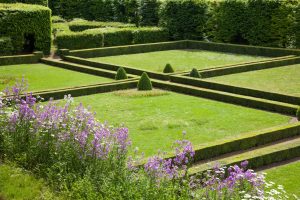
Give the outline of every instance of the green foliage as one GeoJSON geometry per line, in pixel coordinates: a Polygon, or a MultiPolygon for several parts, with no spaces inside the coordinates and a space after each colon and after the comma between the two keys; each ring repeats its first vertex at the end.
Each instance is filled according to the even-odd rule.
{"type": "Polygon", "coordinates": [[[139,19],[138,18],[138,14],[139,4],[138,0],[112,0],[113,2],[113,7],[114,19],[115,21],[126,22],[137,24],[138,24],[139,19]]]}
{"type": "Polygon", "coordinates": [[[63,32],[57,35],[56,37],[56,41],[55,41],[59,49],[80,49],[91,48],[102,47],[103,45],[103,35],[101,32],[95,31],[89,31],[88,33],[86,32],[72,33],[74,32],[63,32]]]}
{"type": "Polygon", "coordinates": [[[2,36],[6,36],[11,38],[12,43],[14,50],[14,52],[18,53],[23,51],[24,46],[25,42],[25,35],[33,37],[34,41],[34,50],[43,51],[45,55],[50,53],[51,41],[51,10],[45,7],[37,5],[19,4],[0,4],[0,32],[2,36]]]}
{"type": "Polygon", "coordinates": [[[161,4],[159,0],[141,0],[140,11],[140,25],[143,26],[157,26],[159,21],[159,9],[161,4]]]}
{"type": "Polygon", "coordinates": [[[103,22],[89,21],[81,19],[76,19],[68,23],[69,27],[71,31],[78,32],[90,29],[101,28],[124,28],[135,27],[135,25],[133,24],[128,24],[117,22],[103,22]]]}
{"type": "MultiPolygon", "coordinates": [[[[98,29],[99,30],[98,31],[103,33],[104,39],[104,46],[108,47],[111,46],[127,45],[132,44],[133,38],[132,29],[128,28],[109,28],[105,29],[98,29]]],[[[95,32],[97,29],[95,29],[94,28],[95,32]]],[[[90,30],[87,30],[88,33],[90,30]]]]}
{"type": "Polygon", "coordinates": [[[174,71],[173,66],[172,68],[171,64],[167,63],[163,71],[163,73],[173,73],[174,71]]]}
{"type": "Polygon", "coordinates": [[[13,52],[13,48],[11,38],[7,37],[4,37],[0,38],[0,55],[9,55],[13,52]]]}
{"type": "Polygon", "coordinates": [[[145,43],[150,43],[159,42],[168,41],[169,38],[168,31],[165,29],[157,27],[142,27],[144,28],[139,28],[133,31],[133,42],[134,44],[145,43]]]}
{"type": "Polygon", "coordinates": [[[0,0],[0,3],[19,3],[34,4],[46,6],[48,5],[48,0],[0,0]]]}
{"type": "Polygon", "coordinates": [[[139,81],[137,86],[139,91],[143,91],[152,90],[152,84],[150,79],[146,72],[143,72],[143,73],[139,81]]]}
{"type": "Polygon", "coordinates": [[[117,73],[115,77],[116,80],[120,80],[127,79],[127,77],[128,79],[127,74],[124,68],[122,67],[120,67],[117,71],[117,73]]]}
{"type": "Polygon", "coordinates": [[[173,39],[201,39],[203,36],[203,27],[205,26],[207,15],[206,16],[207,9],[207,5],[204,1],[198,0],[170,0],[165,3],[162,9],[160,20],[160,25],[168,29],[173,39]]]}
{"type": "Polygon", "coordinates": [[[52,16],[51,20],[52,18],[52,23],[65,23],[66,21],[66,20],[59,16],[52,16]]]}
{"type": "Polygon", "coordinates": [[[189,77],[200,78],[201,78],[199,71],[195,68],[193,68],[189,75],[191,76],[189,77]]]}
{"type": "Polygon", "coordinates": [[[300,120],[300,106],[297,111],[296,116],[299,122],[300,120]]]}

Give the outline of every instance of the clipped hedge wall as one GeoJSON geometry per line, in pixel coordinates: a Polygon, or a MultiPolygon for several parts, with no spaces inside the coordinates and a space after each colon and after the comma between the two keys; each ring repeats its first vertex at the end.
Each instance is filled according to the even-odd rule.
{"type": "Polygon", "coordinates": [[[167,41],[169,40],[169,35],[166,29],[155,27],[142,27],[144,28],[140,28],[133,31],[133,42],[134,44],[147,43],[151,43],[167,41]]]}
{"type": "Polygon", "coordinates": [[[160,25],[165,28],[169,30],[170,34],[173,39],[199,39],[203,38],[203,32],[206,22],[208,5],[205,1],[199,0],[169,0],[164,3],[160,16],[160,25]]]}
{"type": "Polygon", "coordinates": [[[157,26],[159,21],[159,10],[161,3],[159,0],[141,0],[140,11],[140,25],[143,26],[157,26]]]}
{"type": "Polygon", "coordinates": [[[36,63],[38,63],[41,58],[43,57],[43,53],[41,52],[36,52],[33,54],[26,55],[10,56],[0,56],[0,66],[7,65],[25,64],[36,63]]]}
{"type": "Polygon", "coordinates": [[[51,43],[51,10],[45,7],[37,5],[19,4],[0,4],[0,35],[10,37],[13,45],[14,51],[16,53],[22,52],[25,41],[25,35],[28,34],[34,37],[34,49],[36,50],[43,51],[45,55],[50,53],[51,43]]]}
{"type": "Polygon", "coordinates": [[[61,32],[63,33],[57,35],[56,37],[55,44],[56,42],[58,48],[61,49],[82,49],[91,48],[102,47],[103,45],[103,35],[101,32],[95,31],[90,31],[88,32],[81,32],[77,33],[69,32],[61,32]]]}
{"type": "Polygon", "coordinates": [[[48,6],[48,0],[0,0],[0,3],[22,3],[31,4],[35,4],[39,5],[48,6]]]}
{"type": "MultiPolygon", "coordinates": [[[[110,28],[106,29],[99,29],[99,32],[102,32],[104,37],[104,46],[107,47],[112,46],[127,45],[132,44],[133,38],[132,29],[128,29],[124,28],[120,29],[114,28],[110,28]]],[[[91,31],[92,30],[88,30],[87,32],[91,31]]]]}
{"type": "Polygon", "coordinates": [[[133,24],[128,24],[117,22],[106,22],[88,21],[84,20],[80,19],[81,20],[74,20],[68,23],[70,30],[75,32],[79,32],[84,31],[89,29],[102,28],[106,28],[110,27],[117,28],[122,28],[135,27],[135,25],[133,24]]]}
{"type": "Polygon", "coordinates": [[[13,52],[13,48],[11,38],[9,37],[4,37],[0,38],[0,55],[9,55],[13,52]]]}

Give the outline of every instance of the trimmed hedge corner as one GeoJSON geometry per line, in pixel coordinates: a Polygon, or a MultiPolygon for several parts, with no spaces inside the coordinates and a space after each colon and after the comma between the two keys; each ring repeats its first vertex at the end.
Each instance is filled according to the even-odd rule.
{"type": "Polygon", "coordinates": [[[16,3],[18,4],[0,4],[0,32],[2,36],[9,37],[11,38],[12,45],[15,53],[19,53],[25,51],[39,50],[44,52],[44,54],[49,54],[51,46],[51,10],[47,7],[36,5],[22,4],[16,3]],[[24,48],[28,42],[29,43],[32,44],[24,48]]]}
{"type": "Polygon", "coordinates": [[[143,91],[152,90],[152,84],[150,79],[146,72],[143,72],[143,73],[139,81],[137,86],[139,91],[143,91]]]}
{"type": "Polygon", "coordinates": [[[117,71],[116,77],[115,78],[116,80],[120,80],[127,79],[127,77],[128,79],[127,74],[124,68],[122,67],[120,67],[117,71]]]}
{"type": "Polygon", "coordinates": [[[173,73],[174,71],[173,66],[172,68],[171,64],[167,63],[163,71],[163,73],[173,73]]]}

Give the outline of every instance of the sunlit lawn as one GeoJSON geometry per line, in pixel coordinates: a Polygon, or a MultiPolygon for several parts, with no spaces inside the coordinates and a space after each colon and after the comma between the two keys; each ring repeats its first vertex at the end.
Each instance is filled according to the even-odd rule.
{"type": "Polygon", "coordinates": [[[90,60],[132,67],[147,70],[158,72],[162,72],[166,64],[169,63],[172,65],[175,71],[180,71],[191,70],[192,68],[203,69],[221,65],[232,64],[238,63],[258,60],[264,57],[251,56],[234,54],[215,52],[211,51],[193,50],[169,50],[167,51],[158,51],[154,52],[124,55],[94,58],[90,58],[90,60]]]}

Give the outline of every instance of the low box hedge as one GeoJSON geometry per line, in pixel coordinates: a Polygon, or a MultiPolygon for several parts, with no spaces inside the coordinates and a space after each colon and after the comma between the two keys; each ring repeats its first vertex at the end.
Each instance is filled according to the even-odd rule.
{"type": "Polygon", "coordinates": [[[194,86],[204,88],[222,91],[227,92],[259,98],[282,102],[296,105],[300,105],[300,97],[293,96],[289,95],[276,93],[265,91],[258,90],[254,89],[228,85],[227,84],[217,83],[216,82],[192,78],[185,76],[180,76],[172,75],[174,76],[170,76],[170,80],[175,83],[177,83],[194,86]]]}
{"type": "Polygon", "coordinates": [[[85,58],[98,57],[110,56],[128,54],[143,53],[155,51],[159,51],[177,49],[186,49],[187,47],[187,42],[184,40],[180,41],[168,42],[153,43],[145,44],[140,44],[124,46],[109,47],[80,50],[73,50],[69,52],[69,55],[79,57],[85,58]]]}
{"type": "Polygon", "coordinates": [[[7,65],[25,64],[36,63],[38,63],[41,58],[43,57],[43,53],[41,52],[36,52],[33,54],[24,55],[12,56],[1,56],[0,59],[0,66],[7,65]]]}
{"type": "Polygon", "coordinates": [[[293,105],[284,103],[267,100],[260,99],[252,97],[248,97],[229,93],[225,93],[221,91],[212,90],[203,88],[199,88],[180,84],[174,83],[163,82],[156,80],[152,81],[153,86],[162,89],[170,90],[176,92],[206,98],[215,100],[223,102],[230,103],[247,107],[255,108],[259,109],[278,113],[293,116],[295,117],[298,106],[293,105]]]}

